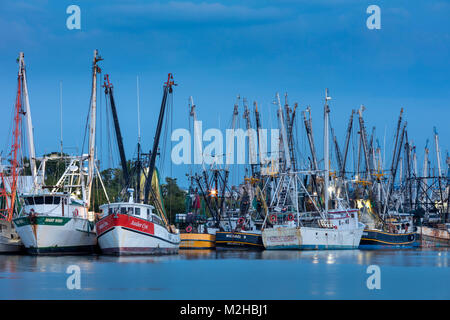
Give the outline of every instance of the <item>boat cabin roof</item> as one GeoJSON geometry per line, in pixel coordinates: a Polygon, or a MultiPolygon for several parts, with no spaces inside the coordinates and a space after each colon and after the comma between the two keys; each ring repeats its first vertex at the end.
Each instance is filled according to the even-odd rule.
{"type": "Polygon", "coordinates": [[[26,197],[40,197],[44,196],[53,197],[65,197],[70,196],[70,194],[66,192],[55,192],[51,193],[25,193],[18,195],[23,198],[26,197]]]}
{"type": "Polygon", "coordinates": [[[99,208],[103,210],[104,209],[114,207],[134,207],[148,209],[154,209],[154,206],[147,204],[138,203],[130,202],[113,202],[115,203],[104,204],[99,207],[99,208]]]}

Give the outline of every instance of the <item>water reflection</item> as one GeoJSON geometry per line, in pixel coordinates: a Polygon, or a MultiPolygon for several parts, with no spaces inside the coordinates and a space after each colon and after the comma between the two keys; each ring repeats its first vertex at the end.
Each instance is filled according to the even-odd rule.
{"type": "Polygon", "coordinates": [[[82,270],[95,273],[95,265],[123,264],[146,264],[177,263],[177,261],[212,260],[234,259],[239,260],[288,260],[317,265],[340,265],[345,264],[362,266],[367,265],[418,267],[422,266],[446,268],[450,265],[450,248],[423,248],[421,249],[387,250],[331,250],[309,251],[287,250],[244,251],[240,250],[180,250],[179,255],[149,256],[109,256],[101,255],[79,256],[39,256],[17,255],[0,255],[0,273],[6,273],[11,274],[23,272],[53,272],[57,273],[64,272],[69,265],[74,264],[79,265],[82,270]]]}

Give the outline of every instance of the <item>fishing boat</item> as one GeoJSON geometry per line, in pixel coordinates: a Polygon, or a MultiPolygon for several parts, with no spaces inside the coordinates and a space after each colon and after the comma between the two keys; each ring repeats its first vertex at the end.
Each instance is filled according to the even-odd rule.
{"type": "Polygon", "coordinates": [[[428,248],[433,247],[450,247],[450,224],[440,224],[432,226],[417,226],[417,238],[419,246],[428,248]]]}
{"type": "Polygon", "coordinates": [[[299,225],[292,212],[287,218],[288,222],[281,224],[276,223],[279,216],[272,214],[271,218],[273,222],[272,228],[266,228],[262,231],[264,247],[269,250],[290,249],[305,250],[334,249],[354,249],[358,248],[363,231],[364,225],[358,221],[358,210],[352,209],[342,209],[340,210],[329,210],[326,219],[313,218],[309,221],[305,219],[299,225]]]}
{"type": "MultiPolygon", "coordinates": [[[[190,249],[199,250],[211,250],[215,249],[215,237],[216,229],[208,227],[208,219],[203,216],[199,216],[192,212],[187,212],[189,213],[176,214],[175,222],[177,227],[180,231],[180,249],[187,250],[192,250],[190,249]]],[[[199,197],[196,199],[199,200],[199,197]]]]}
{"type": "Polygon", "coordinates": [[[121,255],[154,254],[178,254],[180,243],[180,233],[173,225],[168,224],[160,190],[159,175],[155,165],[156,158],[168,93],[172,93],[173,79],[172,74],[168,74],[168,79],[164,86],[163,98],[152,150],[144,181],[144,196],[141,202],[141,178],[140,131],[138,135],[138,156],[136,177],[137,193],[133,188],[126,188],[131,185],[131,180],[127,165],[113,92],[113,87],[109,81],[109,76],[105,75],[105,93],[109,98],[110,106],[114,120],[114,124],[125,184],[123,189],[127,190],[129,196],[128,201],[113,202],[99,206],[102,212],[96,224],[98,243],[103,254],[121,255]],[[156,208],[150,204],[151,199],[156,208]]]}
{"type": "MultiPolygon", "coordinates": [[[[366,228],[364,229],[359,248],[362,249],[380,249],[385,248],[389,249],[400,248],[411,248],[417,246],[417,235],[414,230],[413,217],[412,215],[395,212],[389,212],[389,218],[383,219],[378,215],[372,212],[371,216],[376,218],[374,219],[366,219],[366,228]]],[[[369,213],[364,210],[361,214],[361,216],[367,215],[369,213]]]]}
{"type": "Polygon", "coordinates": [[[262,233],[261,229],[263,220],[257,221],[248,213],[243,216],[240,210],[236,212],[228,210],[222,219],[228,223],[222,225],[221,230],[216,232],[216,245],[217,249],[232,249],[255,250],[260,250],[264,249],[262,238],[262,233]]]}
{"type": "Polygon", "coordinates": [[[89,210],[91,203],[91,191],[96,172],[95,158],[96,90],[97,74],[100,70],[97,64],[101,59],[96,49],[94,53],[92,73],[92,87],[89,128],[89,153],[81,156],[67,156],[62,154],[51,154],[39,159],[40,163],[38,174],[35,173],[36,157],[31,157],[33,176],[45,177],[46,165],[48,161],[56,161],[60,164],[65,164],[65,170],[63,174],[55,185],[36,184],[33,192],[19,195],[24,204],[19,216],[13,220],[16,229],[28,253],[35,254],[75,254],[94,253],[97,243],[94,220],[96,215],[89,210]]]}
{"type": "Polygon", "coordinates": [[[244,230],[240,231],[220,231],[216,232],[216,247],[219,249],[245,249],[243,250],[254,249],[260,250],[264,249],[261,231],[253,231],[244,230]]]}
{"type": "Polygon", "coordinates": [[[180,234],[174,229],[168,228],[160,217],[154,213],[154,207],[148,204],[134,203],[132,196],[129,202],[122,202],[106,204],[100,207],[104,215],[102,219],[97,222],[96,227],[99,246],[104,254],[122,255],[131,254],[173,254],[178,253],[180,242],[180,234]]]}
{"type": "MultiPolygon", "coordinates": [[[[269,207],[273,209],[266,217],[262,233],[264,247],[269,250],[292,249],[300,250],[337,249],[354,249],[358,248],[363,230],[365,225],[358,220],[358,209],[350,208],[347,202],[337,197],[330,202],[335,205],[333,209],[329,210],[330,195],[336,186],[330,183],[328,132],[329,126],[328,122],[329,112],[328,100],[330,99],[326,90],[324,113],[324,161],[325,169],[322,173],[323,186],[322,190],[324,197],[323,203],[324,209],[320,208],[317,202],[305,186],[303,181],[305,175],[316,176],[321,172],[317,170],[308,170],[297,172],[291,170],[292,166],[288,145],[284,143],[283,147],[285,151],[282,153],[285,171],[280,173],[275,193],[271,200],[269,207]],[[300,210],[300,200],[303,204],[308,203],[316,210],[310,211],[300,210]]],[[[280,103],[279,104],[279,119],[281,130],[281,141],[288,141],[280,103]]]]}
{"type": "Polygon", "coordinates": [[[93,217],[89,217],[88,207],[85,200],[73,196],[67,192],[36,192],[32,194],[21,194],[20,196],[24,202],[23,210],[19,216],[13,220],[17,231],[28,253],[33,254],[75,254],[94,253],[97,242],[93,217]]]}

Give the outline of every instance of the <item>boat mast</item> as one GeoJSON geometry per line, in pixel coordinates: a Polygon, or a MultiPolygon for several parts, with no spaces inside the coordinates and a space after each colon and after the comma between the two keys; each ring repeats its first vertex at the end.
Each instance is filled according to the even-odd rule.
{"type": "Polygon", "coordinates": [[[141,140],[140,119],[140,110],[139,89],[139,79],[137,75],[136,80],[136,85],[137,103],[137,107],[138,129],[138,136],[137,153],[136,172],[137,170],[136,176],[137,174],[136,193],[136,202],[140,204],[141,198],[141,194],[140,196],[141,190],[141,155],[140,144],[141,140]]]}
{"type": "Polygon", "coordinates": [[[148,204],[149,197],[154,168],[155,168],[155,164],[162,127],[166,105],[167,97],[168,93],[172,93],[172,86],[176,84],[174,84],[173,77],[171,73],[169,73],[167,82],[164,85],[163,98],[161,104],[159,116],[153,145],[149,166],[149,170],[145,181],[144,196],[144,203],[148,204]]]}
{"type": "Polygon", "coordinates": [[[14,110],[14,115],[13,132],[11,150],[11,180],[9,181],[10,189],[10,196],[6,195],[6,187],[2,171],[2,183],[3,193],[5,204],[5,210],[0,209],[0,211],[6,211],[6,215],[2,213],[4,217],[9,222],[12,220],[14,212],[15,206],[16,195],[18,176],[18,155],[20,148],[21,124],[21,114],[23,114],[22,105],[22,87],[23,83],[22,64],[21,64],[19,69],[17,87],[17,93],[15,105],[14,110]],[[8,204],[8,197],[9,199],[10,202],[8,204]]]}
{"type": "Polygon", "coordinates": [[[28,148],[30,159],[30,165],[34,186],[36,189],[37,185],[37,177],[36,158],[34,142],[33,128],[31,115],[31,111],[29,101],[26,72],[24,57],[24,53],[20,51],[19,62],[20,65],[19,69],[19,73],[22,77],[23,85],[23,96],[25,104],[25,114],[27,126],[27,136],[28,148]]]}
{"type": "Polygon", "coordinates": [[[123,144],[123,140],[119,123],[113,92],[113,85],[110,83],[108,74],[106,74],[104,78],[105,81],[103,87],[105,87],[105,94],[109,95],[110,103],[113,119],[116,136],[121,162],[123,176],[125,184],[125,188],[128,188],[129,184],[129,175],[125,153],[123,144]]]}
{"type": "Polygon", "coordinates": [[[328,190],[329,168],[329,139],[328,134],[329,118],[328,120],[330,109],[329,111],[328,100],[331,100],[331,97],[328,96],[328,89],[326,89],[325,103],[324,110],[324,163],[325,167],[324,180],[324,199],[325,211],[325,215],[328,215],[328,201],[329,197],[328,190]]]}
{"type": "Polygon", "coordinates": [[[93,66],[92,71],[92,89],[91,102],[90,117],[89,140],[89,148],[88,171],[88,177],[87,192],[86,199],[88,207],[90,206],[91,192],[94,177],[95,155],[96,116],[96,97],[97,77],[97,73],[101,72],[100,68],[97,66],[97,62],[103,60],[98,54],[98,50],[94,50],[93,66]]]}

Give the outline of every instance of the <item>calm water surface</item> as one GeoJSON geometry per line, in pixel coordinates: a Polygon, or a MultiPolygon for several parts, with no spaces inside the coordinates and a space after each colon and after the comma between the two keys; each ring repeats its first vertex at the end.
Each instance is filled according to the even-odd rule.
{"type": "Polygon", "coordinates": [[[335,251],[264,251],[260,252],[218,251],[182,251],[179,255],[154,257],[148,256],[114,257],[106,256],[53,256],[0,255],[0,299],[450,299],[450,249],[435,250],[412,249],[408,250],[387,250],[367,251],[357,250],[335,251]],[[66,271],[70,265],[79,265],[81,272],[81,290],[68,290],[66,283],[69,276],[66,271]],[[366,283],[369,276],[366,269],[370,265],[379,265],[381,272],[381,289],[368,290],[366,283]]]}

